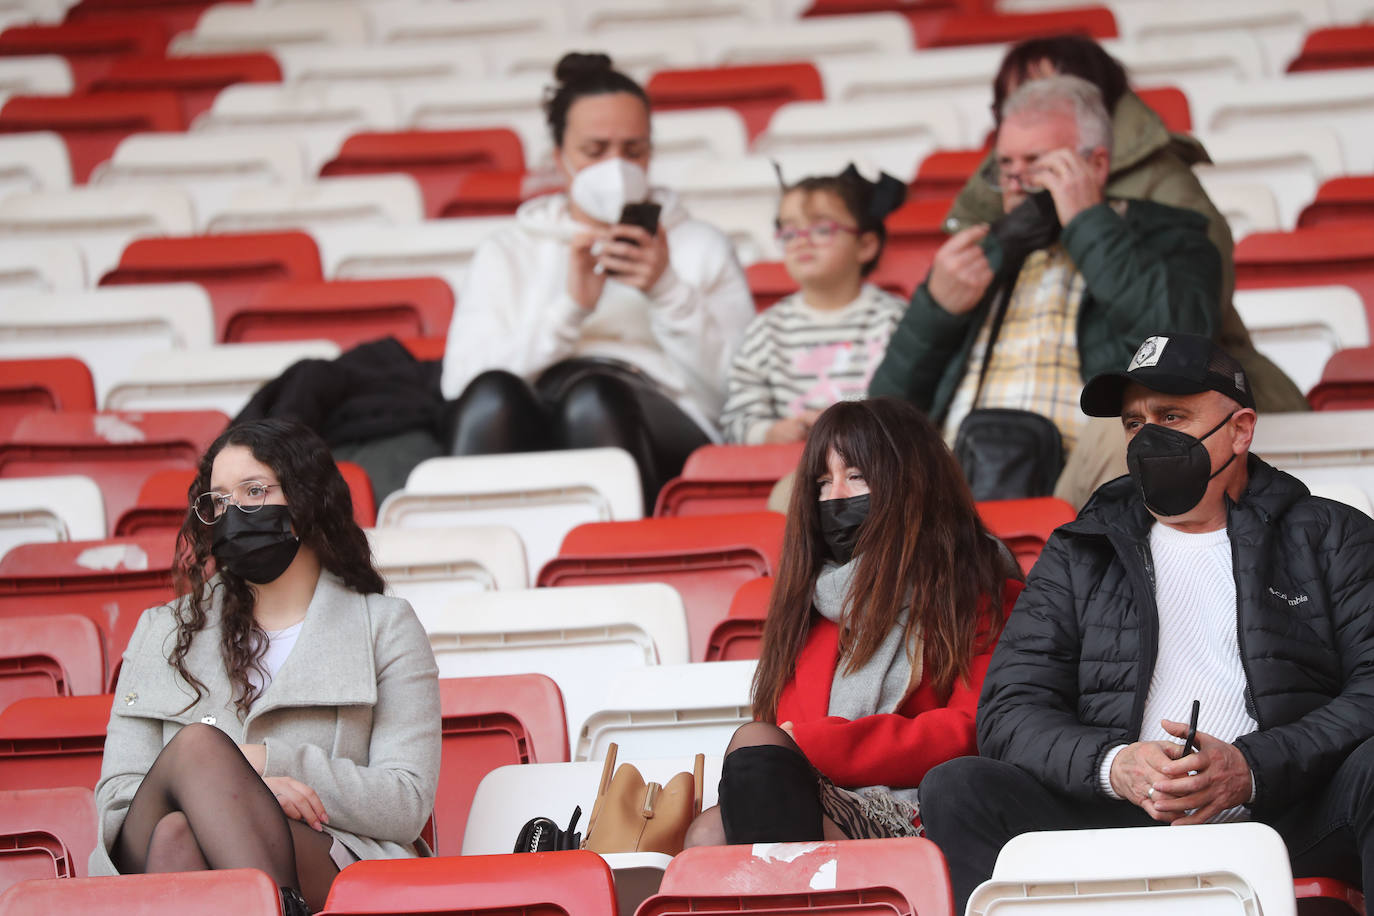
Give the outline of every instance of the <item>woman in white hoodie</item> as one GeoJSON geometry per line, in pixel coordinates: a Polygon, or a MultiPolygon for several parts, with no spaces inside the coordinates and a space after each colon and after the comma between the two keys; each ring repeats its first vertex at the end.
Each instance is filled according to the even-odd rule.
{"type": "Polygon", "coordinates": [[[517,225],[494,234],[478,248],[450,328],[441,383],[446,398],[457,398],[450,451],[457,455],[605,446],[625,447],[638,463],[648,508],[662,483],[678,472],[690,450],[719,437],[717,427],[733,352],[754,312],[749,288],[728,239],[716,228],[690,218],[672,192],[648,186],[646,171],[651,153],[649,101],[642,87],[613,68],[607,55],[570,53],[556,65],[557,88],[546,98],[545,109],[555,148],[554,159],[570,191],[529,200],[517,212],[517,225]],[[618,223],[624,205],[648,200],[661,208],[656,231],[618,223]]]}

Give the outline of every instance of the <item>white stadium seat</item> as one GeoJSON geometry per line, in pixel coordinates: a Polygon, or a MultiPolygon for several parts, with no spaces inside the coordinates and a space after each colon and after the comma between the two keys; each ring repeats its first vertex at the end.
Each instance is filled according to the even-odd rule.
{"type": "Polygon", "coordinates": [[[210,347],[213,339],[213,321],[209,296],[196,284],[180,283],[134,286],[118,286],[73,293],[57,293],[22,296],[0,305],[0,358],[72,356],[82,359],[91,370],[98,403],[104,403],[112,386],[127,375],[143,354],[178,348],[210,347]]]}
{"type": "Polygon", "coordinates": [[[417,609],[435,655],[441,677],[542,673],[556,680],[562,692],[567,721],[580,723],[603,707],[608,698],[603,686],[623,672],[667,664],[681,670],[690,656],[685,608],[677,591],[661,582],[577,587],[478,592],[452,597],[441,610],[417,609]]]}
{"type": "Polygon", "coordinates": [[[67,189],[73,183],[67,147],[59,134],[45,131],[0,135],[0,198],[14,192],[67,189]]]}
{"type": "Polygon", "coordinates": [[[1152,0],[1148,2],[1120,2],[1113,8],[1121,37],[1134,42],[1156,39],[1172,39],[1212,34],[1227,37],[1236,33],[1245,33],[1258,40],[1263,50],[1265,73],[1271,76],[1279,75],[1300,48],[1308,30],[1328,24],[1329,16],[1325,4],[1312,3],[1307,0],[1209,0],[1205,4],[1192,0],[1152,0]]]}
{"type": "Polygon", "coordinates": [[[605,757],[610,743],[617,743],[627,756],[672,756],[725,747],[736,728],[752,720],[751,684],[757,664],[756,660],[651,666],[604,673],[599,683],[600,695],[593,711],[584,717],[575,717],[570,705],[568,718],[574,760],[596,760],[605,757]]]}
{"type": "Polygon", "coordinates": [[[102,409],[131,411],[148,410],[218,410],[230,417],[237,415],[261,386],[275,378],[291,365],[302,359],[335,359],[341,352],[336,342],[323,340],[304,340],[263,343],[234,343],[143,354],[130,370],[116,382],[101,401],[102,409]]]}
{"type": "Polygon", "coordinates": [[[0,92],[16,94],[44,94],[63,95],[71,93],[74,87],[70,66],[64,57],[57,55],[0,57],[0,92]]]}
{"type": "Polygon", "coordinates": [[[116,264],[125,245],[136,237],[187,235],[195,230],[194,210],[190,197],[181,188],[162,186],[142,186],[137,188],[86,187],[12,194],[0,202],[0,240],[7,242],[18,237],[28,241],[51,239],[75,243],[81,248],[87,268],[86,275],[94,283],[116,264]]]}
{"type": "Polygon", "coordinates": [[[89,477],[78,475],[63,476],[29,478],[21,477],[0,479],[0,558],[12,547],[22,543],[91,540],[106,538],[106,524],[103,497],[97,484],[89,477]]]}
{"type": "MultiPolygon", "coordinates": [[[[742,263],[749,264],[759,260],[776,260],[781,254],[774,240],[776,211],[780,192],[778,178],[772,161],[763,155],[721,160],[696,158],[650,165],[653,182],[673,189],[692,216],[710,223],[729,236],[742,263]]],[[[806,173],[784,169],[784,177],[793,182],[806,173]]]]}
{"type": "Polygon", "coordinates": [[[278,47],[306,44],[359,44],[368,42],[370,32],[367,14],[360,6],[340,0],[328,2],[302,2],[271,6],[242,3],[222,3],[211,7],[200,16],[193,30],[176,35],[169,44],[168,53],[172,55],[219,54],[272,50],[278,47]]]}
{"type": "Polygon", "coordinates": [[[910,55],[914,48],[911,25],[907,18],[897,13],[866,13],[859,15],[829,16],[752,29],[731,25],[706,28],[698,32],[704,63],[711,66],[741,65],[799,61],[817,62],[846,59],[869,62],[884,55],[910,55]]]}
{"type": "Polygon", "coordinates": [[[653,157],[651,161],[651,171],[674,160],[708,159],[714,160],[743,158],[749,150],[747,132],[743,119],[735,109],[723,107],[713,107],[655,113],[653,120],[653,157]]]}
{"type": "Polygon", "coordinates": [[[1284,413],[1263,415],[1257,425],[1251,450],[1270,463],[1296,476],[1310,487],[1333,484],[1357,486],[1374,499],[1374,410],[1357,411],[1316,411],[1304,413],[1284,413]]]}
{"type": "Polygon", "coordinates": [[[1374,503],[1369,494],[1357,486],[1350,484],[1326,483],[1319,483],[1309,486],[1312,495],[1330,499],[1358,509],[1367,515],[1374,516],[1374,503]]]}
{"type": "Polygon", "coordinates": [[[1336,350],[1366,346],[1370,343],[1368,322],[1363,301],[1355,290],[1344,286],[1325,286],[1242,290],[1234,293],[1234,303],[1257,348],[1281,367],[1302,391],[1307,392],[1319,381],[1326,362],[1336,350]]]}
{"type": "Polygon", "coordinates": [[[386,581],[390,593],[408,600],[422,617],[437,615],[455,595],[477,591],[523,589],[529,581],[523,543],[514,529],[496,526],[440,529],[371,528],[366,531],[378,570],[386,581]]]}
{"type": "Polygon", "coordinates": [[[552,81],[549,75],[526,74],[506,78],[408,85],[396,87],[402,125],[407,129],[424,130],[462,129],[506,127],[516,132],[522,143],[527,169],[535,171],[551,151],[552,144],[540,105],[544,89],[552,81]]]}
{"type": "MultiPolygon", "coordinates": [[[[687,68],[705,65],[694,32],[675,29],[618,29],[597,34],[531,33],[483,44],[490,75],[496,77],[538,75],[551,84],[555,64],[570,50],[601,50],[611,56],[617,69],[642,82],[659,69],[687,68]]],[[[657,136],[658,118],[656,114],[654,128],[657,136]]]]}
{"type": "Polygon", "coordinates": [[[1213,163],[1195,166],[1195,172],[1208,190],[1227,184],[1262,184],[1271,190],[1278,210],[1279,227],[1286,230],[1294,229],[1300,210],[1312,200],[1319,185],[1328,178],[1344,174],[1346,170],[1341,142],[1336,130],[1314,126],[1302,131],[1278,131],[1247,128],[1198,133],[1213,163]]]}
{"type": "Polygon", "coordinates": [[[1209,198],[1228,223],[1235,241],[1255,232],[1276,231],[1284,227],[1280,221],[1278,206],[1274,193],[1267,184],[1259,182],[1242,182],[1214,179],[1205,174],[1199,174],[1200,181],[1209,198]]]}
{"type": "Polygon", "coordinates": [[[275,54],[281,66],[284,81],[291,84],[343,83],[365,86],[369,84],[393,87],[398,85],[448,81],[480,77],[485,73],[485,63],[467,47],[438,44],[419,46],[381,46],[373,45],[319,46],[311,45],[276,49],[275,54]]]}
{"type": "Polygon", "coordinates": [[[1175,85],[1189,92],[1193,87],[1208,88],[1216,84],[1263,78],[1266,74],[1263,49],[1253,34],[1242,32],[1211,33],[1201,32],[1134,41],[1113,39],[1101,42],[1102,46],[1126,66],[1132,83],[1137,86],[1175,85]]]}
{"type": "Polygon", "coordinates": [[[0,302],[5,302],[17,297],[48,292],[72,292],[86,288],[86,272],[81,250],[75,243],[54,240],[30,242],[8,241],[0,245],[0,302]]]}
{"type": "Polygon", "coordinates": [[[391,526],[421,528],[493,524],[510,526],[519,532],[526,547],[531,583],[546,561],[556,555],[565,533],[582,522],[639,519],[643,514],[642,492],[637,467],[628,453],[615,447],[496,455],[434,458],[423,461],[410,472],[405,488],[388,496],[378,511],[378,528],[391,526]]]}
{"type": "Polygon", "coordinates": [[[709,2],[685,3],[680,0],[577,0],[577,27],[592,32],[630,28],[655,28],[671,30],[702,25],[719,25],[746,28],[772,25],[774,18],[771,0],[713,0],[709,2]]]}
{"type": "Polygon", "coordinates": [[[461,3],[378,4],[374,9],[376,42],[382,44],[395,43],[418,44],[440,41],[445,42],[466,41],[476,52],[488,41],[526,34],[555,34],[569,30],[566,5],[535,0],[465,0],[461,3]]]}
{"type": "Polygon", "coordinates": [[[390,227],[381,232],[369,227],[332,230],[319,236],[322,260],[326,274],[332,279],[359,279],[435,275],[445,279],[457,295],[465,278],[468,266],[478,246],[496,230],[515,224],[512,217],[475,217],[429,220],[409,225],[390,227]]]}
{"type": "Polygon", "coordinates": [[[423,218],[423,203],[418,185],[411,175],[397,173],[325,178],[307,183],[279,186],[267,185],[236,188],[221,207],[207,215],[205,230],[213,233],[267,231],[294,229],[321,232],[334,227],[357,226],[383,227],[419,223],[423,218]]]}

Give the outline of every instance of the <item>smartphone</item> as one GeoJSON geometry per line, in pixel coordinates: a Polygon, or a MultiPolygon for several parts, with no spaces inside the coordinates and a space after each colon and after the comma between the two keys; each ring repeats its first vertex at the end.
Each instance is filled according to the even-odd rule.
{"type": "MultiPolygon", "coordinates": [[[[661,211],[661,205],[651,202],[625,204],[618,220],[619,224],[638,226],[644,229],[651,236],[657,233],[661,211]]],[[[631,239],[621,237],[616,240],[636,243],[631,239]]]]}
{"type": "Polygon", "coordinates": [[[1200,707],[1200,701],[1195,699],[1192,704],[1188,731],[1185,738],[1183,749],[1180,759],[1189,755],[1197,750],[1196,737],[1200,707]]]}

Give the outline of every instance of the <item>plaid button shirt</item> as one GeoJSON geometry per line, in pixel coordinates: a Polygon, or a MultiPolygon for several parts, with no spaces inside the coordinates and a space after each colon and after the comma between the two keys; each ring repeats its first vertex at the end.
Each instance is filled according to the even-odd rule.
{"type": "Polygon", "coordinates": [[[978,389],[995,310],[990,310],[971,351],[965,374],[951,402],[943,430],[946,438],[952,445],[963,420],[974,408],[1016,408],[1033,412],[1049,418],[1061,432],[1066,454],[1072,450],[1085,417],[1078,404],[1083,385],[1076,331],[1085,282],[1062,243],[1031,253],[1023,263],[1012,291],[982,387],[978,389]]]}

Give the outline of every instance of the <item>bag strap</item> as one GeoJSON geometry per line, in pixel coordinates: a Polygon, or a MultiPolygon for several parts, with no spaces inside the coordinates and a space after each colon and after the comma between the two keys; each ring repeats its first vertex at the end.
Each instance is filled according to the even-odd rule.
{"type": "Polygon", "coordinates": [[[703,806],[704,794],[704,773],[705,755],[699,753],[695,755],[693,768],[694,788],[694,815],[700,815],[703,806]]]}
{"type": "Polygon", "coordinates": [[[607,754],[596,796],[587,823],[587,829],[580,844],[581,848],[586,848],[586,843],[590,839],[599,819],[604,800],[610,787],[618,751],[618,745],[613,742],[608,745],[607,754]]]}
{"type": "Polygon", "coordinates": [[[1008,284],[1005,280],[1002,284],[1003,288],[995,305],[987,343],[983,353],[978,382],[970,406],[970,411],[978,409],[978,404],[989,369],[995,345],[1010,305],[1010,301],[1015,288],[1015,279],[1008,284]]]}

